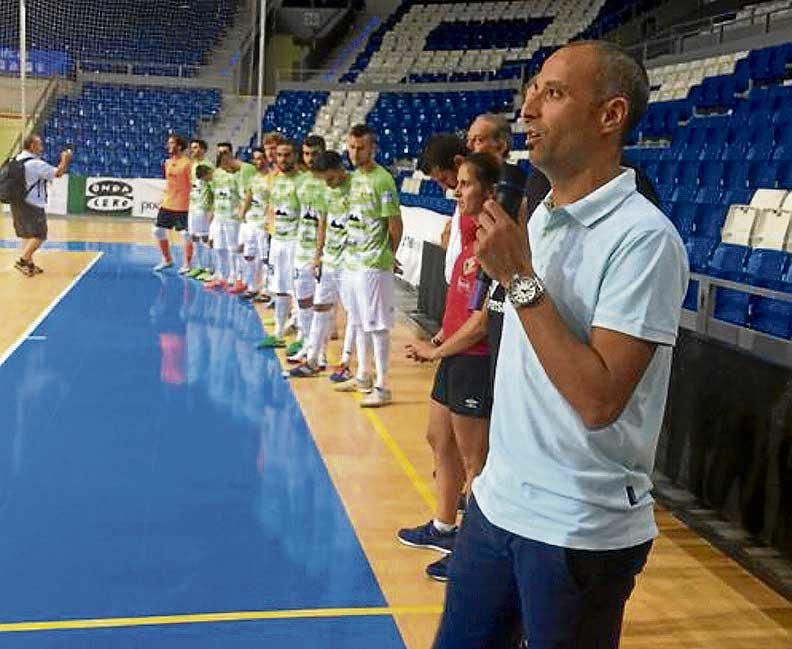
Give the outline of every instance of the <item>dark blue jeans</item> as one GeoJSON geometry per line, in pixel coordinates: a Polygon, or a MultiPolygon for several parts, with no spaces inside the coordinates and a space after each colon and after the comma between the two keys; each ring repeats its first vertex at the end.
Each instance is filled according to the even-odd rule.
{"type": "Polygon", "coordinates": [[[511,646],[515,621],[521,619],[523,632],[531,649],[616,649],[619,645],[624,607],[634,587],[636,577],[645,564],[652,542],[626,549],[603,551],[571,550],[520,537],[489,523],[472,496],[451,558],[445,608],[433,649],[498,649],[511,646]]]}

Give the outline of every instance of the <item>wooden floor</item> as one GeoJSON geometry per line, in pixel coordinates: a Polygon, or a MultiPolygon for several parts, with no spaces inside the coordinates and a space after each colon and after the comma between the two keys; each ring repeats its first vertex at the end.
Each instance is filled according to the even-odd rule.
{"type": "MultiPolygon", "coordinates": [[[[412,335],[407,325],[399,325],[394,332],[392,374],[394,405],[375,411],[360,410],[355,396],[334,394],[325,378],[293,381],[293,388],[317,444],[395,618],[407,646],[411,649],[429,648],[443,601],[443,586],[424,578],[424,565],[438,557],[435,553],[406,549],[394,540],[398,527],[422,523],[429,519],[434,503],[431,456],[424,438],[428,399],[434,368],[416,365],[402,358],[401,350],[412,335]],[[329,401],[333,404],[331,417],[327,417],[329,401]]],[[[622,647],[626,649],[792,649],[792,605],[685,527],[668,512],[657,511],[661,532],[627,611],[622,647]]],[[[16,289],[0,289],[0,313],[9,314],[0,333],[0,354],[63,288],[70,272],[75,274],[89,261],[69,253],[49,253],[47,274],[23,284],[24,296],[16,289]],[[15,308],[21,302],[30,307],[15,308]]],[[[149,241],[150,224],[137,222],[51,219],[50,225],[52,240],[109,241],[149,241]]],[[[0,278],[11,279],[13,254],[0,255],[0,278]]],[[[12,239],[7,218],[0,221],[0,237],[12,239]]],[[[272,312],[261,312],[266,324],[272,312]]]]}

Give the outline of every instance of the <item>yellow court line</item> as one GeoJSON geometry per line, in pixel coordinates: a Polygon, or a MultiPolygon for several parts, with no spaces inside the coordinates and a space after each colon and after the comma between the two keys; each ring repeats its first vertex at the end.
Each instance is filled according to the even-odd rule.
{"type": "Polygon", "coordinates": [[[387,616],[411,614],[418,615],[435,615],[443,612],[440,606],[406,606],[398,607],[333,608],[255,611],[128,617],[31,622],[0,623],[0,633],[111,628],[233,622],[319,618],[334,618],[376,616],[387,616]]]}
{"type": "MultiPolygon", "coordinates": [[[[370,409],[363,409],[365,415],[386,446],[389,450],[397,463],[401,468],[427,505],[434,512],[437,507],[437,501],[432,491],[426,483],[420,476],[414,466],[410,461],[395,439],[389,432],[387,428],[378,416],[370,409]]],[[[358,401],[362,399],[361,395],[355,394],[358,401]]]]}

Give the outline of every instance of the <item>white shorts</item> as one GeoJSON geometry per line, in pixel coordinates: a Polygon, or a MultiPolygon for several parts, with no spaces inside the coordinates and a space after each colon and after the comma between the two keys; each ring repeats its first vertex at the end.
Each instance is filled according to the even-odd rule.
{"type": "Polygon", "coordinates": [[[208,216],[205,210],[195,209],[188,212],[188,233],[193,236],[200,237],[206,237],[209,233],[209,221],[208,216]]]}
{"type": "Polygon", "coordinates": [[[209,225],[208,232],[209,240],[215,245],[219,238],[219,222],[217,219],[213,219],[209,225]]]}
{"type": "Polygon", "coordinates": [[[309,264],[295,270],[295,278],[294,283],[295,297],[299,300],[305,300],[313,297],[316,290],[316,281],[313,264],[309,264]]]}
{"type": "Polygon", "coordinates": [[[314,304],[321,305],[331,305],[336,304],[339,300],[341,289],[341,283],[342,271],[339,269],[323,269],[320,280],[317,284],[314,296],[314,304]]]}
{"type": "Polygon", "coordinates": [[[235,251],[238,249],[239,231],[240,222],[236,221],[220,221],[217,226],[217,235],[214,241],[214,248],[221,250],[235,251]]]}
{"type": "Polygon", "coordinates": [[[348,314],[353,307],[354,297],[354,272],[346,270],[339,271],[340,276],[339,283],[339,295],[340,301],[344,309],[348,314]]]}
{"type": "Polygon", "coordinates": [[[395,323],[395,298],[394,275],[392,271],[373,269],[350,272],[350,288],[352,292],[347,310],[348,316],[353,325],[362,327],[365,332],[369,332],[392,329],[395,323]]]}
{"type": "Polygon", "coordinates": [[[243,250],[243,256],[258,259],[266,259],[269,252],[269,234],[257,223],[242,223],[240,227],[239,238],[239,244],[243,250]]]}
{"type": "Polygon", "coordinates": [[[270,285],[270,291],[279,294],[289,294],[293,291],[294,285],[294,271],[293,267],[294,247],[294,242],[276,239],[272,239],[270,246],[270,251],[269,258],[271,270],[269,279],[270,285]]]}

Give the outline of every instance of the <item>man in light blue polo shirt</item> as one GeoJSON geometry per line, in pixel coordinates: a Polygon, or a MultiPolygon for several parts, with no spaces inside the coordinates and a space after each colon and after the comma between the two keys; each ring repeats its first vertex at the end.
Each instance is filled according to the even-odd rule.
{"type": "Polygon", "coordinates": [[[618,647],[624,607],[656,535],[650,477],[666,399],[672,353],[689,272],[684,246],[670,221],[636,190],[635,173],[620,167],[622,141],[646,109],[649,91],[646,71],[619,47],[605,42],[578,42],[560,50],[547,60],[522,106],[532,163],[549,177],[552,191],[530,218],[528,234],[492,201],[480,221],[477,253],[487,273],[507,288],[504,327],[496,379],[488,461],[473,487],[473,497],[454,548],[445,610],[434,648],[498,647],[514,616],[519,615],[531,649],[609,649],[618,647]]]}

